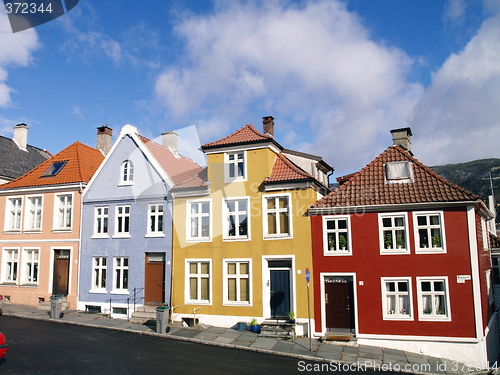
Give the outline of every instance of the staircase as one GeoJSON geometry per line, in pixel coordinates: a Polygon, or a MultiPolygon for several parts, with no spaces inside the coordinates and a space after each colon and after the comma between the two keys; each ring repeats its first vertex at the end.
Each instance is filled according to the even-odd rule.
{"type": "Polygon", "coordinates": [[[260,332],[259,337],[264,337],[280,339],[289,340],[295,340],[295,324],[288,323],[286,320],[266,320],[260,324],[260,332]]]}
{"type": "Polygon", "coordinates": [[[156,322],[156,310],[157,306],[151,306],[145,305],[143,306],[139,306],[137,307],[135,312],[133,312],[132,316],[129,320],[130,323],[143,324],[147,323],[148,322],[153,323],[153,321],[156,322]]]}
{"type": "MultiPolygon", "coordinates": [[[[48,301],[40,302],[37,306],[37,308],[38,310],[49,311],[51,310],[51,303],[50,298],[48,301]]],[[[67,301],[67,297],[63,296],[65,297],[62,297],[62,310],[64,311],[69,309],[70,305],[67,301]]]]}

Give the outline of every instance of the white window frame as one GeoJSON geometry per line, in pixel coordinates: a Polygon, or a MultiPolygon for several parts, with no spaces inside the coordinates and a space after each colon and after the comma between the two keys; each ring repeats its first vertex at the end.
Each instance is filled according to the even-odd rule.
{"type": "Polygon", "coordinates": [[[379,245],[381,254],[410,254],[409,230],[408,217],[407,212],[393,212],[389,213],[378,213],[379,229],[379,245]],[[397,237],[396,231],[404,230],[405,238],[402,244],[405,247],[398,248],[397,237]],[[386,243],[385,232],[390,230],[391,234],[391,238],[392,248],[386,248],[386,243]],[[401,218],[401,216],[404,220],[404,226],[399,226],[395,225],[394,219],[397,218],[401,218]],[[384,227],[383,220],[390,217],[391,221],[391,227],[384,227]]]}
{"type": "Polygon", "coordinates": [[[447,252],[446,245],[446,241],[444,219],[444,211],[420,211],[418,212],[413,212],[413,221],[415,244],[415,253],[419,254],[437,253],[441,254],[447,252]],[[420,246],[420,242],[419,229],[426,229],[429,235],[432,229],[437,229],[435,228],[439,227],[441,235],[441,243],[439,247],[434,247],[432,237],[430,242],[429,247],[425,248],[420,246]],[[430,224],[429,219],[430,216],[439,216],[440,223],[439,226],[433,225],[430,224]],[[418,216],[427,216],[427,222],[429,223],[424,226],[418,226],[418,216]]]}
{"type": "Polygon", "coordinates": [[[326,215],[322,217],[323,237],[323,248],[325,256],[348,256],[352,255],[352,247],[351,230],[350,215],[326,215]],[[340,237],[340,233],[347,233],[347,244],[346,249],[342,250],[341,246],[338,246],[340,237]],[[331,249],[331,245],[329,242],[329,234],[335,234],[335,247],[339,247],[339,249],[331,249]],[[339,229],[337,222],[343,220],[347,221],[347,229],[339,229]],[[336,221],[336,229],[327,229],[327,221],[336,221]]]}
{"type": "Polygon", "coordinates": [[[163,202],[161,203],[154,203],[148,204],[148,208],[147,229],[146,237],[165,237],[164,231],[165,225],[165,207],[163,202]],[[161,216],[162,230],[158,230],[158,223],[161,216]],[[154,219],[154,228],[152,228],[153,224],[153,217],[154,219]],[[154,212],[152,211],[154,207],[154,212]],[[158,209],[161,208],[161,211],[158,209]]]}
{"type": "Polygon", "coordinates": [[[262,195],[262,203],[263,213],[262,217],[263,221],[263,231],[264,239],[288,239],[293,238],[293,215],[292,198],[290,193],[280,193],[276,194],[262,195]],[[268,212],[276,212],[276,227],[278,231],[280,227],[280,219],[279,212],[288,212],[288,217],[289,233],[268,233],[268,212]],[[288,198],[288,205],[287,209],[280,209],[277,205],[277,208],[271,209],[267,209],[267,202],[268,198],[278,199],[281,198],[288,198]]]}
{"type": "Polygon", "coordinates": [[[130,263],[129,261],[129,257],[125,256],[118,256],[113,258],[113,275],[112,280],[113,284],[113,288],[111,292],[113,294],[129,294],[128,288],[129,280],[130,280],[129,273],[129,267],[130,263]],[[127,281],[126,287],[124,287],[125,281],[125,270],[127,275],[126,277],[127,281]],[[118,260],[120,259],[122,264],[118,266],[118,260]],[[125,265],[125,260],[127,261],[127,265],[125,265]]]}
{"type": "Polygon", "coordinates": [[[130,160],[128,159],[123,161],[120,167],[120,173],[119,186],[128,186],[133,185],[134,177],[134,163],[130,160]]]}
{"type": "Polygon", "coordinates": [[[213,277],[212,272],[212,259],[185,259],[185,304],[212,305],[212,281],[213,277]],[[200,280],[203,278],[208,278],[209,292],[209,299],[205,300],[201,299],[201,295],[200,280]],[[197,299],[191,299],[190,280],[192,277],[196,277],[198,281],[197,295],[197,299]],[[208,274],[201,274],[201,263],[208,263],[208,274]],[[193,262],[197,264],[197,274],[190,274],[190,266],[193,262]]]}
{"type": "Polygon", "coordinates": [[[235,306],[252,306],[252,262],[250,258],[246,259],[223,259],[223,286],[224,290],[223,295],[224,301],[224,305],[235,306]],[[249,284],[248,291],[248,301],[241,301],[241,291],[240,280],[242,279],[247,279],[249,284]],[[236,279],[236,296],[237,300],[233,301],[229,300],[229,294],[228,290],[229,284],[229,279],[236,279]],[[231,262],[236,264],[236,274],[228,274],[228,266],[231,262]],[[245,263],[248,264],[248,274],[240,274],[240,265],[245,263]]]}
{"type": "Polygon", "coordinates": [[[24,229],[26,231],[40,232],[42,230],[43,212],[43,195],[38,195],[34,196],[26,196],[25,218],[24,229]],[[38,200],[40,205],[33,205],[33,200],[38,200]]]}
{"type": "Polygon", "coordinates": [[[212,238],[212,199],[202,199],[200,200],[191,200],[186,202],[186,237],[187,241],[204,242],[210,242],[212,238]],[[202,222],[204,217],[208,217],[208,223],[209,227],[208,231],[208,235],[203,236],[202,226],[202,222]],[[191,235],[193,234],[191,225],[194,218],[196,218],[198,231],[195,236],[191,235]],[[208,204],[209,213],[202,213],[202,204],[208,204]],[[191,213],[191,209],[192,205],[198,205],[198,213],[191,213]]]}
{"type": "Polygon", "coordinates": [[[108,238],[109,236],[110,223],[109,220],[109,214],[110,206],[95,206],[94,209],[94,231],[93,238],[108,238]],[[105,226],[104,225],[105,220],[107,223],[105,232],[104,230],[105,226]],[[107,210],[107,213],[104,211],[107,210]]]}
{"type": "Polygon", "coordinates": [[[399,320],[412,321],[414,320],[412,286],[412,281],[411,277],[381,277],[382,298],[383,320],[399,320]],[[398,297],[400,296],[404,296],[408,296],[409,305],[408,314],[401,314],[402,307],[400,305],[398,297]],[[389,296],[395,296],[395,303],[397,310],[389,314],[387,307],[388,301],[389,296]],[[408,286],[408,291],[406,292],[397,290],[399,282],[406,282],[408,286]],[[387,289],[387,283],[391,282],[395,283],[396,289],[394,292],[389,292],[387,289]]]}
{"type": "Polygon", "coordinates": [[[54,200],[54,217],[53,226],[54,230],[59,231],[71,231],[72,229],[74,214],[73,216],[74,210],[73,211],[74,203],[74,193],[66,193],[64,194],[59,194],[55,195],[54,200]],[[69,206],[65,198],[64,202],[61,202],[61,198],[65,197],[63,198],[71,197],[71,203],[69,206]],[[70,217],[69,219],[70,223],[69,227],[65,226],[64,224],[67,220],[68,212],[70,217]],[[60,225],[62,218],[63,224],[64,225],[60,225]]]}
{"type": "Polygon", "coordinates": [[[20,262],[19,264],[20,258],[20,248],[3,248],[2,261],[2,283],[5,284],[14,285],[12,284],[18,285],[20,278],[20,262]],[[7,263],[11,263],[15,264],[15,267],[11,267],[10,270],[11,272],[8,273],[7,263]],[[15,270],[15,277],[9,277],[14,273],[13,270],[15,270]],[[10,254],[15,254],[15,258],[8,255],[10,254]]]}
{"type": "Polygon", "coordinates": [[[416,277],[417,285],[417,296],[418,310],[419,320],[424,321],[451,321],[451,309],[449,291],[449,285],[447,276],[434,276],[430,277],[416,277]],[[435,300],[432,296],[441,295],[445,295],[445,299],[447,314],[435,314],[434,312],[431,314],[425,314],[423,309],[424,309],[423,297],[425,295],[431,295],[431,301],[433,309],[434,311],[435,304],[435,300]],[[440,291],[422,292],[422,282],[429,282],[433,283],[438,281],[444,282],[445,289],[444,291],[440,291]]]}
{"type": "Polygon", "coordinates": [[[96,256],[92,258],[92,273],[91,288],[90,293],[106,293],[109,277],[109,273],[107,272],[108,266],[108,257],[104,256],[96,256]],[[103,275],[103,271],[105,272],[104,281],[104,287],[102,284],[103,275]],[[103,259],[106,262],[103,265],[103,259]],[[97,277],[97,283],[96,280],[96,275],[97,277]]]}
{"type": "Polygon", "coordinates": [[[250,216],[249,212],[250,206],[250,202],[249,197],[231,197],[233,198],[224,199],[222,202],[223,205],[222,209],[223,215],[223,239],[231,241],[238,240],[250,240],[250,216]],[[239,217],[245,215],[246,215],[247,233],[246,235],[241,235],[237,233],[233,236],[229,235],[230,224],[229,217],[234,215],[235,221],[236,230],[240,229],[239,228],[239,221],[239,217]],[[235,212],[229,212],[228,207],[228,202],[235,202],[235,212]],[[246,211],[239,210],[241,200],[246,202],[246,211]]]}
{"type": "Polygon", "coordinates": [[[128,204],[124,205],[117,205],[115,208],[115,231],[114,238],[129,238],[131,235],[131,205],[128,204]],[[127,219],[128,219],[128,231],[125,232],[127,219]],[[120,209],[123,209],[123,212],[119,213],[120,209]],[[128,208],[128,214],[126,211],[128,208]]]}
{"type": "Polygon", "coordinates": [[[247,152],[242,150],[243,151],[239,151],[229,152],[224,153],[225,177],[225,183],[237,182],[242,181],[247,181],[247,152]],[[238,176],[238,170],[239,172],[238,164],[243,163],[243,176],[238,176]],[[234,167],[235,176],[233,177],[230,176],[231,167],[234,167]],[[239,159],[239,155],[242,155],[242,159],[239,159]]]}
{"type": "Polygon", "coordinates": [[[6,200],[7,204],[7,208],[5,211],[5,223],[4,230],[10,232],[20,232],[22,227],[23,213],[23,197],[15,196],[17,197],[7,197],[6,200]],[[18,206],[17,202],[21,202],[18,206]],[[13,203],[16,202],[16,204],[13,203]]]}
{"type": "Polygon", "coordinates": [[[40,271],[40,248],[23,248],[22,254],[21,283],[23,285],[38,285],[39,281],[40,271]],[[33,274],[36,273],[36,279],[37,280],[33,281],[33,274]],[[36,259],[31,255],[36,254],[36,259]],[[31,272],[31,280],[29,277],[31,272]]]}
{"type": "Polygon", "coordinates": [[[408,161],[396,161],[392,162],[387,162],[384,166],[385,178],[385,182],[390,184],[395,183],[408,183],[413,181],[413,172],[412,163],[408,161]],[[396,166],[398,165],[405,165],[408,173],[407,177],[406,175],[401,177],[394,176],[394,177],[390,176],[391,171],[391,167],[396,166]]]}

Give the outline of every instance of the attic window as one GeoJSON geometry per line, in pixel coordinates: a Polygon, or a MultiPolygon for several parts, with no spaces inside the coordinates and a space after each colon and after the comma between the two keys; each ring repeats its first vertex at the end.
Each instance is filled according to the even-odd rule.
{"type": "Polygon", "coordinates": [[[65,165],[66,165],[67,161],[58,161],[60,162],[55,162],[46,170],[42,176],[43,177],[49,177],[56,176],[62,169],[65,165]]]}
{"type": "Polygon", "coordinates": [[[386,179],[389,181],[399,181],[410,180],[412,176],[411,166],[410,163],[406,161],[400,162],[390,162],[385,165],[386,173],[386,179]]]}

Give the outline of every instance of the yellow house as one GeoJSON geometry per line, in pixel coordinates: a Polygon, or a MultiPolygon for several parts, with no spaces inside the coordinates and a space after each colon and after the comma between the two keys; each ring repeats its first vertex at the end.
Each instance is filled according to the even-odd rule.
{"type": "MultiPolygon", "coordinates": [[[[228,136],[202,146],[202,150],[208,157],[207,168],[198,175],[172,188],[174,225],[173,246],[172,319],[176,321],[186,318],[197,318],[202,323],[230,328],[240,321],[248,322],[254,318],[260,321],[286,317],[289,311],[295,312],[299,335],[308,319],[306,268],[312,270],[311,229],[309,218],[306,214],[309,206],[328,193],[328,173],[334,170],[319,157],[285,149],[273,139],[274,126],[273,117],[264,117],[264,133],[248,124],[228,136]]],[[[310,284],[311,312],[313,291],[310,284]]]]}

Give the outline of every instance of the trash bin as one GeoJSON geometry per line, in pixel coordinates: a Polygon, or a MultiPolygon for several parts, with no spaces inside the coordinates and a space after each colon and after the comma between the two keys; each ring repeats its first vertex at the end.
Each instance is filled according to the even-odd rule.
{"type": "Polygon", "coordinates": [[[51,304],[50,317],[54,319],[61,318],[63,318],[64,314],[62,311],[62,302],[63,296],[61,295],[55,295],[51,296],[51,304]]]}
{"type": "Polygon", "coordinates": [[[159,333],[168,333],[170,329],[168,326],[169,316],[169,307],[170,306],[166,305],[165,306],[161,306],[156,309],[156,332],[159,333]]]}

